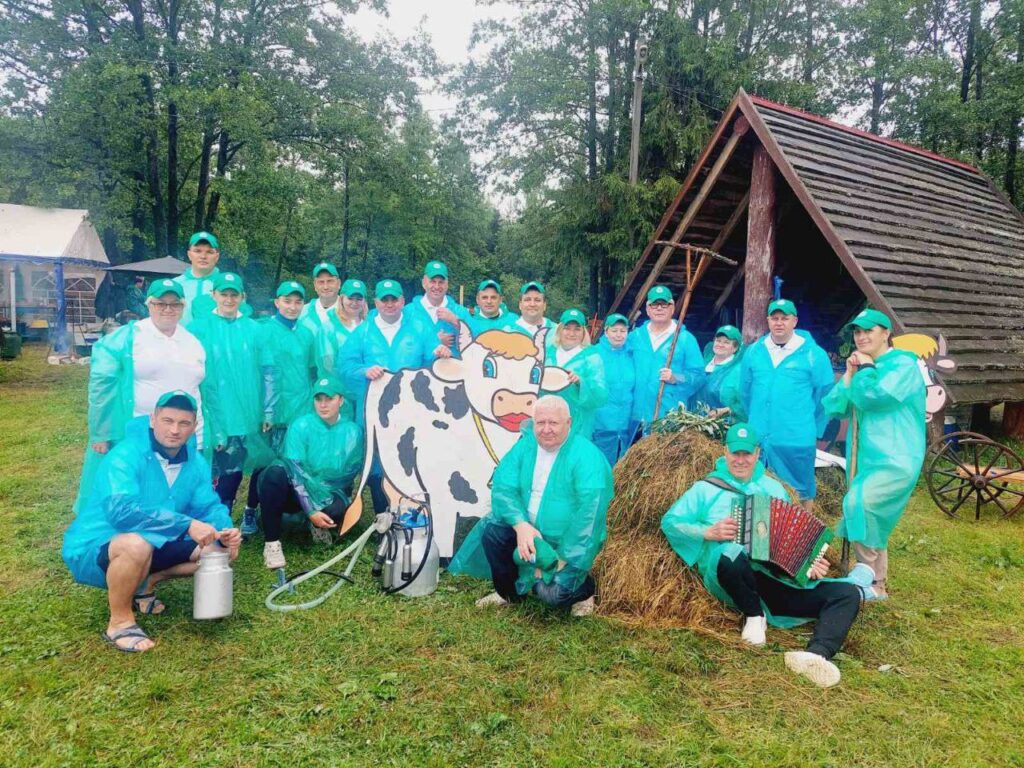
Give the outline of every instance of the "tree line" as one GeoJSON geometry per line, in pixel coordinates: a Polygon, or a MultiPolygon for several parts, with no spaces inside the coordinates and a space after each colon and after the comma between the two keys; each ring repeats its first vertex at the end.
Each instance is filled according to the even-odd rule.
{"type": "Polygon", "coordinates": [[[527,278],[547,281],[555,308],[575,304],[603,313],[737,87],[976,164],[994,177],[1016,204],[1021,204],[1021,110],[1024,105],[1024,0],[528,0],[511,18],[477,24],[475,56],[457,71],[447,71],[426,39],[363,41],[345,22],[360,7],[386,8],[380,0],[0,0],[0,201],[88,208],[114,264],[183,252],[189,232],[211,228],[222,238],[226,259],[260,289],[323,258],[369,280],[388,274],[411,280],[429,257],[450,261],[457,281],[470,286],[486,275],[513,286],[527,278]],[[627,183],[634,67],[640,44],[648,44],[638,185],[627,183]],[[454,115],[436,121],[418,102],[418,78],[442,79],[461,105],[454,115]],[[513,212],[500,215],[485,193],[485,184],[517,201],[513,212]]]}

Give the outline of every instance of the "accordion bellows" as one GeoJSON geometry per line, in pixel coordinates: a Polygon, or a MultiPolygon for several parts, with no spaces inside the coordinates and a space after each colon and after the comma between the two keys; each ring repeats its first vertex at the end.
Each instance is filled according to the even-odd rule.
{"type": "Polygon", "coordinates": [[[750,560],[770,563],[804,587],[809,580],[808,571],[816,558],[824,552],[833,536],[826,524],[804,509],[802,505],[764,496],[742,496],[734,506],[731,515],[738,525],[735,541],[744,547],[750,560]]]}

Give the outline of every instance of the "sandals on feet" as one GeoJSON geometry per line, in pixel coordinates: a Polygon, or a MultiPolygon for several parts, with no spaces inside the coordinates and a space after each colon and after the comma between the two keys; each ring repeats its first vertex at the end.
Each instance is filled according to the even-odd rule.
{"type": "Polygon", "coordinates": [[[109,633],[105,631],[100,634],[103,641],[117,650],[124,653],[141,653],[151,649],[140,649],[138,646],[145,640],[152,639],[136,624],[134,624],[109,633]],[[117,641],[122,639],[129,639],[133,641],[128,645],[119,645],[117,641]]]}
{"type": "Polygon", "coordinates": [[[164,611],[166,607],[164,603],[155,597],[155,592],[151,592],[143,594],[136,594],[133,598],[133,606],[134,610],[145,615],[160,615],[164,611]]]}

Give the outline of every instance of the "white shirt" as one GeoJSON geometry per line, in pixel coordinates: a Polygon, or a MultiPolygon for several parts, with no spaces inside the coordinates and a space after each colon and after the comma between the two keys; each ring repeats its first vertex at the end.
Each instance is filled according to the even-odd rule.
{"type": "Polygon", "coordinates": [[[374,316],[374,320],[378,328],[381,332],[389,346],[392,344],[394,339],[400,328],[402,321],[401,314],[395,323],[386,323],[379,314],[374,316]]]}
{"type": "Polygon", "coordinates": [[[150,317],[136,323],[133,338],[134,416],[149,415],[154,411],[158,399],[166,392],[179,389],[188,393],[195,399],[198,407],[196,436],[198,444],[202,446],[202,418],[201,397],[199,387],[205,376],[205,352],[200,342],[179,323],[173,335],[168,336],[157,330],[150,317]]]}
{"type": "Polygon", "coordinates": [[[172,487],[177,479],[184,464],[183,462],[172,463],[166,458],[159,453],[155,453],[157,459],[165,477],[168,487],[172,487]]]}
{"type": "Polygon", "coordinates": [[[545,326],[543,318],[540,324],[534,325],[527,321],[521,316],[515,323],[529,332],[532,337],[538,331],[545,326]]]}
{"type": "Polygon", "coordinates": [[[530,523],[535,524],[545,489],[554,463],[558,455],[561,446],[553,451],[549,451],[538,445],[537,454],[532,481],[531,492],[527,510],[530,523]]]}
{"type": "Polygon", "coordinates": [[[440,305],[434,306],[425,294],[421,299],[422,304],[434,324],[438,322],[437,314],[439,309],[443,307],[446,308],[448,305],[448,296],[444,297],[440,305]]]}
{"type": "Polygon", "coordinates": [[[735,355],[731,355],[720,363],[716,363],[713,358],[709,361],[705,367],[705,373],[711,373],[715,370],[717,366],[721,365],[725,365],[729,363],[734,359],[735,355]]]}
{"type": "Polygon", "coordinates": [[[655,334],[651,323],[649,321],[646,325],[652,347],[655,351],[674,333],[677,323],[673,319],[662,333],[655,334]]]}
{"type": "Polygon", "coordinates": [[[770,334],[767,335],[764,342],[766,346],[774,368],[776,367],[791,354],[804,344],[805,338],[795,333],[787,343],[781,346],[774,342],[770,334]]]}
{"type": "Polygon", "coordinates": [[[560,346],[555,351],[556,362],[558,366],[563,367],[578,355],[583,350],[583,346],[576,346],[570,350],[566,350],[560,346]]]}
{"type": "Polygon", "coordinates": [[[337,304],[338,299],[328,307],[325,308],[318,297],[313,303],[321,324],[324,325],[329,324],[329,313],[334,309],[337,304]]]}

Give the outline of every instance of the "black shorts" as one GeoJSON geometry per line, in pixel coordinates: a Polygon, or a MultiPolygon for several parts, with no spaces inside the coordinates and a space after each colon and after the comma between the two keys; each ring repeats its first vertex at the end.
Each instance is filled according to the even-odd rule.
{"type": "MultiPolygon", "coordinates": [[[[149,571],[150,574],[162,571],[179,564],[189,562],[193,553],[198,545],[191,538],[187,537],[168,542],[158,548],[154,548],[149,571]]],[[[110,542],[106,542],[99,550],[96,561],[101,571],[106,572],[110,564],[109,550],[110,542]]]]}

